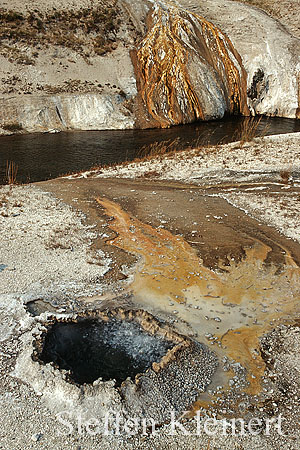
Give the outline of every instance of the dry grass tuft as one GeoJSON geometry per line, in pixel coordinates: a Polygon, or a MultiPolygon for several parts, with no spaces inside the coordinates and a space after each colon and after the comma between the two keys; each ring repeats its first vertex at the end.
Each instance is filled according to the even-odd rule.
{"type": "Polygon", "coordinates": [[[280,176],[283,183],[287,184],[289,182],[291,175],[291,171],[289,170],[281,170],[280,172],[280,176]]]}
{"type": "Polygon", "coordinates": [[[248,142],[251,142],[254,138],[258,136],[258,129],[260,125],[262,118],[262,117],[257,118],[255,117],[246,117],[242,122],[236,135],[236,139],[240,141],[242,145],[248,142]]]}
{"type": "Polygon", "coordinates": [[[180,141],[180,137],[178,137],[173,140],[162,141],[160,142],[157,141],[152,143],[148,145],[144,145],[139,151],[137,159],[142,160],[146,160],[151,159],[154,157],[167,154],[175,151],[178,150],[180,141]]]}
{"type": "Polygon", "coordinates": [[[12,161],[7,161],[6,168],[6,180],[8,184],[12,186],[12,185],[16,184],[17,180],[18,166],[12,161]]]}
{"type": "Polygon", "coordinates": [[[23,129],[22,125],[18,123],[7,123],[9,124],[2,125],[2,128],[7,131],[16,132],[22,131],[23,129]]]}

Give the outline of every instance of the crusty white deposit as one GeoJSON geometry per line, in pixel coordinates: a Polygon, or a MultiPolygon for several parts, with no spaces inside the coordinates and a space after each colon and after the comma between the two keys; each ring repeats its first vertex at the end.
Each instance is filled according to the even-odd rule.
{"type": "Polygon", "coordinates": [[[0,262],[5,268],[0,274],[0,294],[18,294],[24,302],[37,298],[50,299],[86,295],[101,293],[104,287],[99,280],[110,268],[110,260],[103,252],[91,250],[91,244],[97,235],[92,227],[83,224],[84,216],[56,199],[50,194],[31,186],[1,186],[0,191],[0,225],[1,229],[0,250],[0,262]]]}

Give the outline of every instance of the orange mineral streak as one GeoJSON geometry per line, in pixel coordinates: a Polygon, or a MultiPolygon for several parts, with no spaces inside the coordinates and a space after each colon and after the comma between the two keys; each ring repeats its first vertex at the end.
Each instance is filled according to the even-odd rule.
{"type": "Polygon", "coordinates": [[[244,67],[243,69],[241,58],[233,46],[230,40],[226,35],[222,33],[220,29],[200,16],[194,15],[196,20],[200,22],[202,26],[203,34],[206,38],[206,42],[213,60],[215,69],[219,71],[223,79],[227,81],[228,98],[230,103],[229,112],[232,113],[237,113],[241,112],[248,116],[248,111],[246,93],[246,73],[244,67]]]}
{"type": "Polygon", "coordinates": [[[184,299],[183,292],[187,285],[196,283],[203,295],[209,295],[210,289],[207,283],[211,281],[217,282],[218,276],[208,269],[200,265],[196,253],[182,237],[173,236],[169,231],[162,229],[155,229],[148,225],[141,222],[137,219],[131,217],[117,204],[105,199],[97,199],[98,203],[105,208],[107,215],[112,216],[116,219],[110,226],[119,236],[110,242],[111,244],[143,258],[139,269],[136,273],[134,282],[132,287],[134,292],[140,292],[149,289],[154,293],[160,296],[164,295],[169,298],[175,298],[178,303],[183,303],[184,299]],[[195,273],[196,268],[199,272],[195,273]]]}
{"type": "Polygon", "coordinates": [[[165,3],[169,6],[165,9],[156,4],[148,15],[148,32],[140,44],[133,62],[136,68],[137,82],[140,95],[151,119],[157,126],[166,127],[177,124],[190,122],[201,119],[211,118],[211,113],[206,113],[205,107],[209,108],[209,99],[204,100],[205,95],[210,96],[209,91],[212,86],[218,85],[218,97],[223,97],[227,112],[249,114],[246,95],[246,73],[242,65],[241,59],[227,36],[217,27],[199,15],[181,9],[171,4],[165,3]],[[200,71],[206,71],[201,81],[192,83],[190,71],[190,60],[197,61],[197,68],[193,68],[197,78],[200,71]]]}
{"type": "Polygon", "coordinates": [[[289,252],[283,248],[284,255],[284,263],[280,269],[272,263],[265,263],[272,249],[258,240],[251,248],[245,248],[245,258],[228,266],[220,264],[220,271],[214,271],[205,267],[193,248],[180,236],[176,236],[161,227],[156,229],[132,217],[117,204],[107,199],[97,199],[98,204],[104,208],[106,214],[114,218],[109,227],[118,235],[109,243],[139,257],[133,281],[130,288],[138,302],[159,311],[163,310],[172,314],[176,310],[177,317],[187,324],[198,336],[199,341],[204,342],[209,334],[215,339],[217,344],[213,348],[220,357],[226,356],[242,364],[248,371],[248,391],[251,395],[260,391],[260,380],[264,370],[264,364],[259,351],[259,337],[271,330],[283,319],[293,319],[299,311],[300,289],[300,270],[289,252]]]}
{"type": "Polygon", "coordinates": [[[247,390],[248,393],[254,395],[260,392],[260,382],[265,370],[265,365],[261,357],[259,350],[259,338],[263,333],[263,327],[259,327],[255,329],[249,327],[249,328],[244,327],[239,329],[231,330],[221,339],[223,346],[228,347],[227,356],[237,361],[247,368],[250,376],[249,381],[249,387],[247,390]]]}

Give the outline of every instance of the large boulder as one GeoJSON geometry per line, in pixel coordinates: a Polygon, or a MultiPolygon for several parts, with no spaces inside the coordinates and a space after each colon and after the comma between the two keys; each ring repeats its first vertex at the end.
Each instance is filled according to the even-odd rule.
{"type": "Polygon", "coordinates": [[[221,28],[223,32],[229,36],[233,45],[241,56],[244,67],[247,73],[247,85],[248,105],[252,114],[264,114],[272,116],[295,118],[300,118],[300,40],[293,36],[278,22],[262,11],[257,8],[234,1],[226,0],[201,0],[201,2],[184,0],[180,0],[182,6],[201,13],[210,21],[221,28]]]}

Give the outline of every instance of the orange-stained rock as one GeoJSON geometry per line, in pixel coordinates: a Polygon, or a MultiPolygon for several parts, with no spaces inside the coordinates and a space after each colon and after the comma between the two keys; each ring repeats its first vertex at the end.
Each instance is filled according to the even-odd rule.
{"type": "Polygon", "coordinates": [[[147,16],[147,33],[132,56],[136,72],[139,101],[146,109],[146,113],[137,118],[138,127],[149,126],[166,127],[182,123],[187,123],[197,120],[207,120],[223,117],[225,113],[241,113],[248,116],[246,74],[240,56],[234,48],[229,38],[218,28],[201,16],[178,7],[172,4],[155,4],[147,16]]]}

